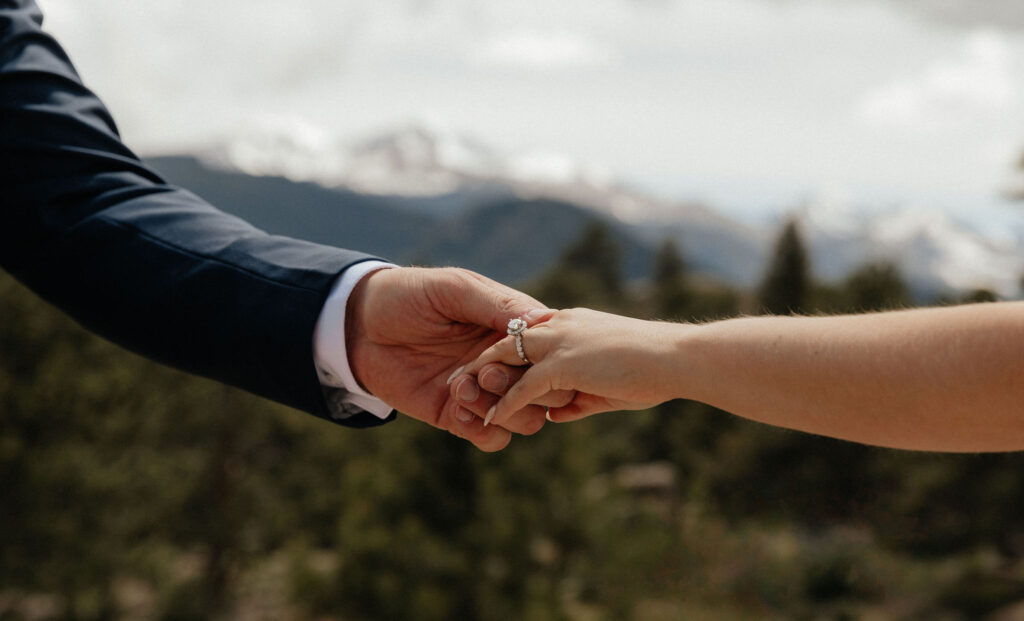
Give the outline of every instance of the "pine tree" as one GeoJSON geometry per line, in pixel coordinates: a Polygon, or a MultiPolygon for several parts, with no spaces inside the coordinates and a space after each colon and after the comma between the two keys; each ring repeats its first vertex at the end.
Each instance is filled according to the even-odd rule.
{"type": "Polygon", "coordinates": [[[596,220],[592,220],[575,243],[566,249],[561,262],[568,267],[593,274],[601,285],[605,293],[612,297],[621,296],[623,289],[623,282],[620,265],[622,252],[619,245],[614,239],[609,224],[596,220]]]}
{"type": "Polygon", "coordinates": [[[958,301],[963,304],[982,303],[994,302],[999,301],[999,297],[997,293],[989,289],[981,288],[977,288],[966,292],[961,295],[958,301]]]}
{"type": "Polygon", "coordinates": [[[805,309],[810,288],[809,261],[796,220],[791,219],[784,227],[776,243],[773,257],[759,290],[759,305],[762,312],[769,314],[782,315],[800,312],[805,309]]]}
{"type": "Polygon", "coordinates": [[[658,250],[655,260],[653,284],[654,288],[654,311],[657,318],[672,319],[677,319],[687,315],[692,299],[687,278],[687,267],[674,242],[667,238],[658,250]]]}
{"type": "Polygon", "coordinates": [[[1020,201],[1024,201],[1024,183],[1022,183],[1022,176],[1024,176],[1024,152],[1018,158],[1016,165],[1016,182],[1012,188],[1007,192],[1009,199],[1020,201]]]}
{"type": "Polygon", "coordinates": [[[566,248],[558,262],[551,267],[530,290],[533,295],[546,304],[554,308],[564,308],[580,306],[610,310],[618,309],[622,304],[624,287],[620,264],[621,260],[621,250],[608,224],[595,220],[589,223],[576,241],[566,248]]]}
{"type": "Polygon", "coordinates": [[[906,286],[897,267],[889,262],[881,261],[866,264],[848,276],[844,285],[850,310],[859,312],[868,311],[877,311],[908,306],[910,299],[906,286]]]}

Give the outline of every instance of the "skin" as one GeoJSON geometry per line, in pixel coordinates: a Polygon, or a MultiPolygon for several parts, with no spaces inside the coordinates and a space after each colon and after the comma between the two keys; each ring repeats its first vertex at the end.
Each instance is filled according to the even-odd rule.
{"type": "MultiPolygon", "coordinates": [[[[694,399],[763,423],[869,444],[905,449],[960,452],[1024,450],[1024,302],[1009,302],[831,317],[755,317],[692,325],[637,320],[584,309],[560,310],[546,322],[528,328],[523,343],[532,364],[508,390],[491,413],[493,424],[506,425],[526,403],[551,390],[579,390],[571,404],[550,410],[551,421],[566,422],[609,410],[642,408],[674,398],[694,399]]],[[[510,336],[489,349],[463,371],[469,375],[504,365],[522,365],[510,336]]]]}
{"type": "MultiPolygon", "coordinates": [[[[475,380],[459,382],[450,393],[447,381],[458,367],[466,365],[505,334],[509,318],[551,315],[538,301],[475,273],[456,268],[403,268],[377,271],[363,278],[350,295],[346,311],[346,344],[350,365],[358,382],[371,393],[407,415],[465,439],[484,451],[496,451],[508,445],[512,433],[528,435],[537,432],[545,422],[544,407],[528,404],[516,409],[515,415],[502,425],[483,426],[481,417],[496,403],[498,395],[479,389],[475,380]]],[[[572,395],[555,401],[565,405],[572,395]]]]}

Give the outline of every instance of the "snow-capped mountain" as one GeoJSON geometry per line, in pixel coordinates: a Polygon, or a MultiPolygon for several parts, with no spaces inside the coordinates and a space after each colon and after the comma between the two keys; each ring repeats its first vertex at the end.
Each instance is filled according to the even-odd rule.
{"type": "Polygon", "coordinates": [[[621,222],[654,246],[667,237],[674,238],[689,254],[698,257],[694,266],[745,284],[751,284],[750,264],[761,261],[767,241],[764,234],[697,203],[662,199],[620,183],[610,173],[560,153],[540,150],[521,153],[504,153],[471,138],[411,124],[361,140],[344,141],[303,123],[275,120],[223,140],[199,152],[201,161],[216,168],[238,171],[257,176],[277,175],[296,181],[311,181],[329,188],[341,188],[367,195],[413,197],[450,197],[446,209],[458,211],[460,205],[478,204],[481,197],[515,197],[521,199],[554,199],[580,205],[621,222]],[[474,200],[461,200],[470,194],[474,200]]]}
{"type": "Polygon", "coordinates": [[[728,219],[698,204],[661,200],[618,182],[609,172],[554,151],[538,150],[519,153],[504,153],[470,137],[409,124],[361,140],[345,141],[300,121],[272,119],[200,150],[200,160],[217,168],[235,170],[257,176],[277,175],[296,181],[312,181],[329,188],[342,187],[365,194],[391,196],[433,196],[454,193],[471,186],[492,185],[507,188],[522,198],[553,198],[581,204],[631,223],[696,218],[728,225],[728,219]]]}
{"type": "Polygon", "coordinates": [[[347,166],[342,179],[342,184],[353,190],[370,194],[394,194],[406,196],[433,195],[450,193],[471,182],[496,177],[500,171],[501,159],[489,148],[468,138],[431,132],[418,126],[408,126],[399,130],[356,143],[349,149],[347,166]]]}
{"type": "Polygon", "coordinates": [[[410,124],[360,140],[343,140],[302,122],[274,119],[223,139],[199,152],[202,160],[209,164],[255,175],[278,175],[297,181],[314,181],[326,187],[342,186],[365,194],[411,196],[430,196],[454,192],[469,184],[498,183],[552,190],[573,187],[603,195],[610,189],[610,177],[560,154],[540,151],[507,155],[469,137],[410,124]]]}
{"type": "Polygon", "coordinates": [[[335,187],[342,182],[349,159],[348,149],[343,141],[320,128],[295,119],[267,118],[250,127],[220,138],[195,150],[195,155],[206,165],[216,169],[241,172],[253,176],[277,176],[300,182],[314,182],[327,187],[335,187]]]}
{"type": "MultiPolygon", "coordinates": [[[[652,247],[667,238],[676,239],[695,267],[744,286],[750,286],[761,276],[775,230],[736,221],[705,206],[690,202],[665,200],[618,182],[612,174],[554,152],[505,153],[471,138],[411,124],[361,140],[343,140],[303,123],[274,121],[221,141],[200,152],[200,159],[208,165],[258,176],[279,176],[369,195],[426,199],[423,204],[457,210],[491,196],[559,200],[577,204],[614,219],[652,247]]],[[[921,207],[862,208],[849,202],[825,199],[812,201],[793,214],[801,220],[818,277],[836,281],[867,261],[883,259],[897,263],[914,290],[922,293],[988,288],[1006,297],[1017,297],[1024,268],[1024,216],[1018,229],[997,234],[979,229],[940,210],[921,207]]]]}
{"type": "Polygon", "coordinates": [[[830,280],[839,279],[858,266],[871,261],[884,260],[896,264],[912,287],[919,292],[952,292],[983,288],[992,290],[1005,297],[1016,297],[1019,293],[1021,276],[1024,272],[1024,229],[982,232],[970,223],[940,210],[919,206],[891,207],[887,209],[857,207],[852,204],[832,201],[820,201],[806,206],[797,212],[811,245],[812,262],[820,277],[830,280]]]}

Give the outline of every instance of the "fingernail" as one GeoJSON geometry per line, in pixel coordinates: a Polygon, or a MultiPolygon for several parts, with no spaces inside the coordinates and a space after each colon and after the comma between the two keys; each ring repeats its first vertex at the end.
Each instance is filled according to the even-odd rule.
{"type": "Polygon", "coordinates": [[[480,392],[476,382],[472,378],[468,378],[459,385],[456,390],[456,397],[458,401],[468,403],[475,401],[479,396],[480,392]]]}
{"type": "Polygon", "coordinates": [[[446,382],[446,385],[450,385],[455,378],[462,373],[462,371],[466,368],[466,364],[456,369],[449,377],[446,382]]]}
{"type": "Polygon", "coordinates": [[[508,386],[509,378],[506,374],[496,369],[490,369],[478,377],[478,382],[480,386],[489,392],[496,394],[502,394],[508,386]]]}
{"type": "Polygon", "coordinates": [[[456,415],[457,420],[465,424],[470,423],[475,417],[470,411],[464,408],[457,408],[456,415]]]}
{"type": "Polygon", "coordinates": [[[496,410],[496,406],[492,406],[487,413],[484,420],[484,425],[485,427],[489,425],[495,414],[496,410]]]}

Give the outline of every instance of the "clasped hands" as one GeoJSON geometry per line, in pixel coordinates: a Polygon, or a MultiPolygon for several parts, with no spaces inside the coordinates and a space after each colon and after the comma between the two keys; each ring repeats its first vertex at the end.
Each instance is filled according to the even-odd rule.
{"type": "Polygon", "coordinates": [[[566,422],[604,411],[640,409],[674,398],[697,400],[763,423],[869,444],[917,450],[968,451],[1021,451],[1024,428],[1021,423],[1022,315],[1024,303],[1010,302],[829,317],[748,317],[702,325],[641,320],[584,309],[550,310],[528,296],[466,270],[405,268],[379,271],[363,279],[348,300],[346,340],[350,366],[363,386],[394,408],[464,438],[484,450],[500,450],[510,441],[510,433],[532,434],[544,426],[546,405],[552,422],[566,422]],[[529,326],[520,337],[529,366],[520,356],[515,337],[506,335],[509,320],[521,316],[529,326]]]}
{"type": "MultiPolygon", "coordinates": [[[[549,363],[520,382],[527,372],[505,334],[509,320],[521,316],[531,326],[546,324],[571,328],[573,313],[594,311],[561,311],[558,316],[533,298],[475,273],[457,268],[403,268],[380,270],[365,277],[351,293],[346,314],[346,345],[353,374],[364,388],[402,413],[466,439],[484,451],[499,451],[509,443],[512,433],[527,435],[535,433],[545,425],[545,406],[550,406],[550,420],[564,422],[607,410],[642,407],[643,399],[596,396],[597,390],[577,390],[559,385],[557,378],[539,371],[559,367],[549,363]],[[490,412],[490,424],[484,424],[490,412]]],[[[594,313],[598,321],[605,316],[614,322],[614,316],[594,313]]],[[[531,327],[529,335],[544,333],[531,327]]],[[[526,346],[543,343],[539,338],[526,346]]]]}
{"type": "Polygon", "coordinates": [[[473,272],[455,268],[402,268],[378,270],[362,279],[349,297],[346,315],[346,348],[354,377],[369,392],[406,415],[461,437],[485,451],[499,451],[509,443],[512,433],[527,435],[537,432],[545,424],[545,405],[558,406],[571,402],[572,392],[556,392],[521,407],[503,423],[484,426],[485,415],[497,402],[500,395],[522,375],[522,370],[494,363],[474,377],[457,378],[449,384],[453,371],[469,364],[504,336],[509,319],[522,316],[534,323],[552,312],[530,297],[473,272]]]}

